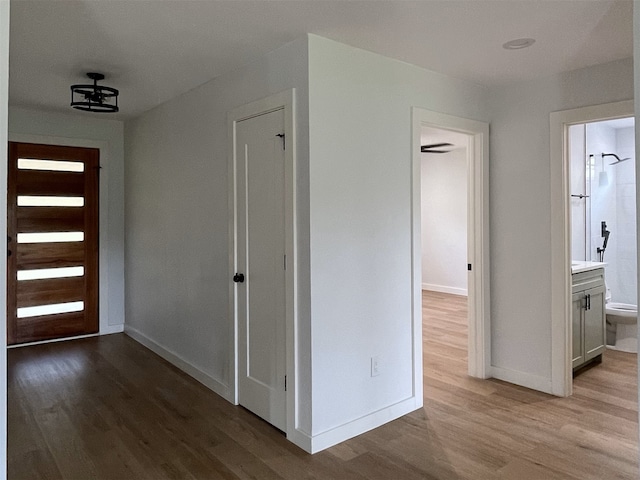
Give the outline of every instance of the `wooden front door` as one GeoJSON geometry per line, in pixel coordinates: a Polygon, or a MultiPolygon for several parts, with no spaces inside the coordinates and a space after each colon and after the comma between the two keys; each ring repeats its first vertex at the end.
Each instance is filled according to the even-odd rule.
{"type": "Polygon", "coordinates": [[[15,344],[94,333],[98,332],[98,194],[99,149],[43,145],[9,142],[7,244],[7,344],[15,344]]]}

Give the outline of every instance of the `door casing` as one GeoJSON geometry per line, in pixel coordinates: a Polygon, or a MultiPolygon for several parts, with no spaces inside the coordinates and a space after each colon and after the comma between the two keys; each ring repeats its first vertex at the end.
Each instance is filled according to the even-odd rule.
{"type": "MultiPolygon", "coordinates": [[[[550,192],[551,218],[551,249],[550,253],[551,289],[551,393],[558,396],[571,396],[573,386],[572,366],[571,277],[571,240],[570,175],[568,129],[572,125],[634,116],[634,100],[623,101],[550,113],[550,162],[551,184],[550,192]]],[[[636,176],[640,174],[636,167],[636,176]]]]}
{"type": "MultiPolygon", "coordinates": [[[[100,161],[101,169],[99,183],[99,324],[99,333],[76,337],[73,339],[124,332],[124,305],[123,296],[125,290],[119,291],[113,285],[119,285],[122,280],[121,268],[118,261],[110,256],[107,246],[113,243],[113,236],[118,234],[117,228],[115,232],[109,221],[110,203],[109,181],[110,159],[115,159],[110,142],[103,140],[46,135],[9,132],[8,140],[12,142],[30,143],[91,148],[96,148],[100,150],[100,161]]],[[[10,346],[7,348],[18,348],[31,345],[33,343],[26,343],[15,346],[10,346]]],[[[56,339],[34,343],[45,343],[61,341],[56,339]]]]}
{"type": "Polygon", "coordinates": [[[228,160],[229,222],[229,308],[231,323],[229,372],[231,399],[234,404],[238,404],[238,319],[237,287],[232,278],[237,269],[238,258],[237,231],[238,226],[236,180],[237,176],[236,128],[238,122],[280,109],[284,109],[285,135],[285,178],[284,182],[285,210],[285,253],[287,257],[287,268],[285,275],[286,302],[285,307],[285,335],[287,388],[286,393],[286,428],[285,433],[290,441],[309,451],[311,446],[307,436],[297,430],[297,370],[296,360],[298,356],[296,340],[297,318],[297,273],[298,269],[296,239],[296,149],[295,114],[295,89],[291,89],[231,110],[227,115],[229,156],[228,160]]]}
{"type": "Polygon", "coordinates": [[[284,191],[285,143],[283,139],[284,117],[283,108],[245,120],[236,122],[236,152],[239,158],[235,165],[238,173],[236,177],[238,236],[237,251],[238,271],[246,277],[236,284],[238,315],[238,402],[243,406],[281,430],[286,429],[285,310],[286,294],[285,290],[286,260],[284,253],[284,191]]]}
{"type": "MultiPolygon", "coordinates": [[[[8,263],[8,272],[15,277],[7,280],[8,329],[7,336],[8,340],[17,345],[53,339],[65,339],[98,333],[99,329],[98,305],[99,277],[98,245],[99,201],[99,150],[94,148],[85,148],[17,142],[9,142],[10,154],[8,216],[7,224],[8,238],[12,240],[8,250],[14,253],[8,263]],[[19,329],[16,311],[20,286],[26,287],[15,278],[17,273],[19,252],[23,247],[18,242],[17,226],[19,221],[20,208],[17,203],[19,179],[22,171],[18,167],[18,160],[24,155],[28,158],[81,161],[85,166],[81,175],[83,188],[84,205],[80,211],[82,216],[82,228],[86,237],[82,243],[84,274],[80,281],[82,285],[84,308],[80,314],[74,313],[69,317],[53,315],[47,318],[47,325],[54,324],[67,329],[65,333],[51,331],[50,325],[40,330],[39,334],[26,335],[26,341],[20,340],[25,338],[24,328],[19,329]],[[82,330],[69,329],[79,314],[82,318],[82,330]]],[[[44,182],[48,185],[55,179],[60,179],[57,173],[48,173],[44,171],[36,172],[36,175],[52,175],[44,182]]],[[[78,300],[79,291],[74,291],[77,285],[70,292],[66,292],[66,299],[73,298],[78,300]]],[[[74,177],[73,184],[77,184],[78,174],[70,174],[74,177]]],[[[40,186],[35,194],[41,193],[40,188],[48,188],[40,186]]],[[[41,223],[43,216],[35,222],[41,223]]],[[[54,281],[68,282],[68,279],[54,281]]]]}
{"type": "Polygon", "coordinates": [[[412,149],[413,153],[412,176],[412,208],[413,228],[412,249],[413,277],[414,357],[414,388],[421,390],[415,394],[422,398],[422,348],[421,243],[421,184],[420,180],[421,156],[420,146],[421,130],[423,126],[453,131],[468,135],[470,140],[468,151],[468,213],[467,228],[468,262],[472,267],[469,277],[468,288],[468,324],[469,328],[468,353],[468,372],[470,376],[478,378],[488,378],[496,375],[491,366],[490,286],[489,237],[489,123],[472,120],[415,107],[412,110],[412,149]]]}

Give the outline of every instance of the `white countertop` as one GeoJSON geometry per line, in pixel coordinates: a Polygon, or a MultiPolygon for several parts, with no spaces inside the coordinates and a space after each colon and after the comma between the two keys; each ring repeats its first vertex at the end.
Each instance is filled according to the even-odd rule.
{"type": "Polygon", "coordinates": [[[571,265],[571,272],[572,274],[584,272],[592,270],[599,268],[603,268],[608,264],[605,262],[583,261],[576,261],[572,260],[571,265]]]}

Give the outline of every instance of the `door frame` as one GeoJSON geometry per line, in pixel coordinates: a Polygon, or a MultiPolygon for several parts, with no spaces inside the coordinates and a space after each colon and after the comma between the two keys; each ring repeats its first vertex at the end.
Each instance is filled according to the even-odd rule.
{"type": "Polygon", "coordinates": [[[284,182],[285,208],[285,254],[287,258],[287,268],[285,272],[285,290],[286,294],[285,311],[285,370],[287,378],[286,401],[286,436],[295,443],[298,406],[297,387],[297,349],[296,334],[298,321],[297,308],[297,273],[298,269],[296,241],[297,237],[296,224],[296,141],[295,118],[295,89],[291,89],[233,109],[227,113],[228,137],[228,184],[229,232],[229,289],[230,345],[229,374],[231,399],[234,404],[239,404],[238,391],[238,331],[237,284],[231,280],[237,269],[238,248],[237,241],[237,195],[236,188],[237,172],[236,131],[238,122],[278,110],[284,110],[285,132],[285,178],[284,182]]]}
{"type": "Polygon", "coordinates": [[[571,302],[571,240],[570,173],[568,130],[571,125],[601,121],[634,116],[634,100],[623,101],[555,112],[550,113],[550,165],[551,183],[550,187],[551,223],[551,249],[550,253],[551,269],[551,393],[558,396],[570,396],[573,391],[572,363],[571,359],[572,345],[571,302]]]}
{"type": "MultiPolygon", "coordinates": [[[[8,146],[9,154],[8,179],[8,190],[7,239],[13,238],[13,254],[7,265],[7,322],[7,341],[12,340],[12,346],[30,343],[39,343],[51,339],[64,340],[98,334],[100,330],[99,319],[99,296],[100,288],[99,266],[99,212],[100,150],[95,148],[64,146],[47,144],[14,142],[9,141],[8,146]],[[84,201],[81,215],[84,235],[82,251],[84,274],[80,281],[82,285],[82,301],[84,305],[81,311],[83,328],[81,332],[54,333],[46,329],[47,334],[31,335],[29,341],[19,341],[20,332],[25,333],[18,325],[19,315],[19,294],[21,282],[17,279],[18,267],[17,252],[20,248],[18,228],[20,214],[18,185],[20,175],[19,160],[23,155],[29,158],[79,161],[83,166],[81,175],[84,201]]],[[[66,324],[74,320],[62,316],[51,316],[51,322],[66,324]]],[[[42,170],[39,175],[49,175],[49,180],[53,180],[57,172],[42,170]]],[[[67,282],[69,278],[48,280],[67,282]]],[[[73,195],[68,192],[60,195],[73,195]]],[[[74,312],[72,316],[79,315],[74,312]]]]}
{"type": "MultiPolygon", "coordinates": [[[[492,377],[491,360],[490,280],[489,190],[489,123],[477,121],[432,111],[417,107],[412,107],[412,144],[413,160],[412,168],[413,236],[412,243],[413,283],[414,287],[413,298],[414,319],[422,319],[421,266],[421,161],[420,140],[422,126],[458,132],[469,136],[470,142],[467,152],[467,172],[468,184],[467,205],[467,239],[468,261],[472,266],[468,279],[468,372],[470,376],[484,379],[492,377]]],[[[422,321],[414,321],[414,350],[422,353],[422,321]]],[[[422,370],[416,367],[420,377],[415,379],[415,385],[423,385],[422,370]]],[[[421,355],[414,360],[417,367],[422,365],[421,355]]]]}
{"type": "MultiPolygon", "coordinates": [[[[98,230],[99,254],[98,263],[99,275],[98,300],[99,330],[98,334],[90,334],[72,337],[74,339],[124,332],[124,302],[118,304],[113,301],[121,293],[113,289],[114,280],[119,283],[118,278],[118,265],[109,255],[108,245],[114,242],[110,238],[113,234],[109,228],[109,177],[111,149],[108,141],[69,137],[16,133],[8,132],[8,141],[15,142],[89,148],[97,148],[100,152],[99,164],[100,170],[98,201],[98,230]]],[[[53,339],[36,342],[32,342],[9,346],[6,348],[18,348],[35,344],[65,341],[69,339],[53,339]]]]}

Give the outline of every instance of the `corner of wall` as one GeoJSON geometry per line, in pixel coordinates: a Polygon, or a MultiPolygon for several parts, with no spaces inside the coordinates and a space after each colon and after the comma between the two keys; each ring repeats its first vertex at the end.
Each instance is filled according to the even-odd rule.
{"type": "Polygon", "coordinates": [[[310,441],[309,450],[305,449],[310,453],[316,453],[345,441],[372,430],[423,407],[423,399],[413,396],[405,400],[354,420],[335,428],[314,435],[305,439],[306,441],[310,441]]]}
{"type": "Polygon", "coordinates": [[[158,355],[170,363],[186,373],[231,403],[235,403],[232,390],[228,386],[220,382],[197,367],[185,359],[177,353],[172,351],[148,337],[138,330],[130,326],[125,325],[124,330],[126,334],[158,355]]]}

